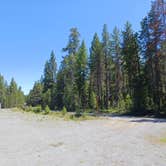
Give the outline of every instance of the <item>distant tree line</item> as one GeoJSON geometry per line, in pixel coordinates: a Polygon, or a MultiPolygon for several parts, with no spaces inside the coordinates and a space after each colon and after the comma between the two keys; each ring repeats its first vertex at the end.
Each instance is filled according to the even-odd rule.
{"type": "Polygon", "coordinates": [[[22,92],[21,87],[18,87],[18,86],[14,79],[12,77],[12,79],[9,85],[8,86],[7,80],[6,82],[4,78],[1,74],[0,76],[0,101],[2,108],[7,108],[18,107],[23,105],[25,101],[25,97],[23,91],[22,92]]]}

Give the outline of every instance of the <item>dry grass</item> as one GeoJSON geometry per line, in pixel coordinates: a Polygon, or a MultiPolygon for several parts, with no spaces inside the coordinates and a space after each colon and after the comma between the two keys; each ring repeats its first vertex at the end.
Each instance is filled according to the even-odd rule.
{"type": "Polygon", "coordinates": [[[160,140],[162,143],[166,143],[166,136],[165,138],[161,138],[160,140]]]}
{"type": "Polygon", "coordinates": [[[53,120],[62,119],[66,121],[71,121],[69,120],[76,121],[80,121],[91,120],[95,120],[99,118],[93,116],[89,116],[89,115],[85,113],[81,116],[80,117],[76,117],[74,113],[66,113],[65,115],[61,112],[50,112],[49,114],[45,115],[44,112],[37,113],[31,112],[33,111],[27,112],[19,108],[13,108],[12,111],[17,112],[21,112],[19,113],[26,114],[27,116],[27,118],[32,118],[32,117],[38,120],[39,121],[41,121],[51,119],[53,120]]]}

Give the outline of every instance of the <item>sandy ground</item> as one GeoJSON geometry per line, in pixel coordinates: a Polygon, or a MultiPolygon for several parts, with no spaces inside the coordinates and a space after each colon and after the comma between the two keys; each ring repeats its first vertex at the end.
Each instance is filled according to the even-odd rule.
{"type": "Polygon", "coordinates": [[[160,141],[161,137],[166,137],[166,120],[149,119],[141,118],[123,118],[117,117],[78,122],[58,120],[52,120],[36,115],[34,116],[16,112],[12,112],[9,110],[0,110],[0,166],[75,166],[166,166],[166,144],[160,141]]]}

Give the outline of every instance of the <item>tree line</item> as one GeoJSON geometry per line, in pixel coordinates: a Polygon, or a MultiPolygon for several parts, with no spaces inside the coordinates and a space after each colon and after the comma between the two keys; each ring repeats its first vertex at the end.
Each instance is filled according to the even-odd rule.
{"type": "Polygon", "coordinates": [[[8,86],[7,80],[6,82],[4,78],[0,73],[0,99],[1,107],[4,108],[21,107],[23,104],[24,106],[25,101],[25,97],[23,92],[21,88],[21,87],[18,86],[14,79],[15,78],[12,78],[10,83],[8,86]]]}
{"type": "Polygon", "coordinates": [[[115,27],[112,33],[109,32],[106,24],[104,25],[101,37],[99,37],[97,33],[94,34],[89,51],[86,46],[85,41],[80,41],[80,34],[77,28],[71,28],[67,44],[62,50],[65,54],[58,70],[55,55],[52,50],[50,58],[45,64],[43,75],[40,80],[36,82],[26,99],[27,104],[33,106],[41,105],[44,109],[47,105],[53,110],[60,110],[65,107],[69,111],[81,112],[82,111],[89,110],[100,111],[113,109],[124,112],[129,111],[140,114],[146,113],[161,114],[166,113],[166,2],[163,0],[154,0],[151,5],[151,9],[141,22],[141,29],[138,33],[133,31],[132,26],[128,21],[125,25],[122,31],[115,27]]]}
{"type": "Polygon", "coordinates": [[[117,28],[116,26],[111,34],[108,31],[107,25],[104,25],[101,40],[96,32],[90,46],[89,56],[86,45],[84,40],[80,42],[80,34],[77,28],[71,28],[67,46],[62,50],[67,54],[63,58],[58,72],[54,52],[51,53],[50,59],[46,62],[43,77],[40,81],[36,82],[28,97],[27,103],[33,106],[38,105],[48,105],[52,109],[61,109],[65,106],[68,111],[83,111],[86,109],[92,109],[98,111],[106,109],[115,108],[123,111],[130,110],[141,113],[146,112],[152,112],[157,114],[165,112],[166,114],[166,2],[163,0],[156,0],[152,2],[151,9],[141,22],[141,32],[134,32],[131,24],[127,22],[122,32],[117,28]]]}

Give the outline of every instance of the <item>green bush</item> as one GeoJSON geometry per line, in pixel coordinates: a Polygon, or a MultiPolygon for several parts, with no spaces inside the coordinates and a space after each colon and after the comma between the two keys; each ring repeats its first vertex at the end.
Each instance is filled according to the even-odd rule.
{"type": "Polygon", "coordinates": [[[75,116],[78,117],[82,116],[81,115],[81,112],[84,112],[79,108],[77,108],[75,112],[75,116]]]}
{"type": "Polygon", "coordinates": [[[42,110],[42,108],[40,104],[39,106],[33,107],[33,112],[38,113],[40,113],[42,110]]]}
{"type": "Polygon", "coordinates": [[[50,113],[51,111],[48,105],[47,105],[44,110],[44,114],[46,115],[50,113]]]}
{"type": "Polygon", "coordinates": [[[64,117],[67,113],[67,110],[65,106],[64,106],[61,112],[64,117]]]}
{"type": "Polygon", "coordinates": [[[125,106],[127,111],[131,110],[131,109],[133,105],[133,103],[130,95],[127,95],[125,101],[125,106]]]}
{"type": "Polygon", "coordinates": [[[118,112],[126,112],[126,103],[124,99],[121,99],[118,104],[118,108],[116,108],[120,111],[118,112]]]}
{"type": "Polygon", "coordinates": [[[81,116],[83,117],[81,118],[86,118],[87,117],[87,113],[85,112],[83,112],[81,116]]]}
{"type": "Polygon", "coordinates": [[[33,112],[33,110],[32,106],[27,106],[23,108],[23,111],[29,112],[33,112]]]}
{"type": "Polygon", "coordinates": [[[96,109],[97,107],[96,94],[93,92],[91,92],[90,97],[90,106],[92,109],[96,109]]]}

